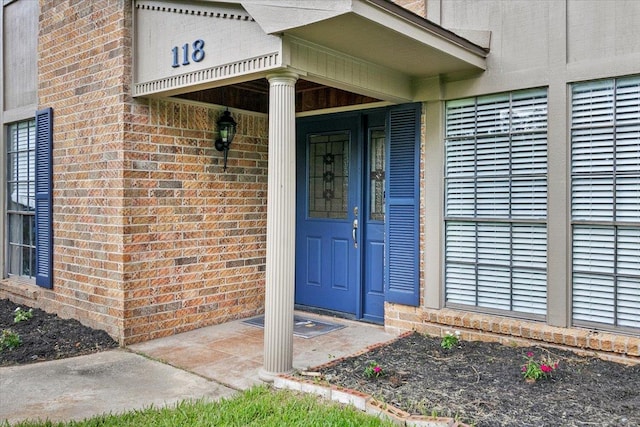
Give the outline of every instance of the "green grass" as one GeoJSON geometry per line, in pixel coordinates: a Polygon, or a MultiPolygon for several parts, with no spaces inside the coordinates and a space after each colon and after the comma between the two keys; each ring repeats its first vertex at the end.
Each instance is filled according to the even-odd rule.
{"type": "MultiPolygon", "coordinates": [[[[72,421],[64,423],[45,422],[24,422],[13,425],[17,427],[113,427],[142,426],[166,427],[187,426],[254,426],[258,427],[279,426],[338,426],[342,427],[355,426],[374,426],[389,427],[395,424],[366,414],[352,407],[325,401],[311,395],[298,394],[283,390],[273,390],[265,386],[259,386],[240,393],[233,397],[214,402],[210,402],[202,400],[181,402],[176,405],[164,408],[149,408],[133,411],[119,415],[103,415],[80,421],[72,421]]],[[[4,427],[9,424],[0,424],[4,427]]]]}

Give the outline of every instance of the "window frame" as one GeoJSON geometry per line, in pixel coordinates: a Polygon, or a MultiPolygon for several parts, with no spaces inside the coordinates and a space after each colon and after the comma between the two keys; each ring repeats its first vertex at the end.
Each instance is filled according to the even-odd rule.
{"type": "MultiPolygon", "coordinates": [[[[6,172],[4,181],[6,196],[4,202],[5,219],[7,225],[4,245],[6,249],[5,261],[7,277],[18,277],[24,280],[35,281],[36,245],[35,216],[35,155],[37,142],[36,137],[36,122],[34,118],[9,123],[5,127],[6,142],[4,151],[6,172]],[[27,190],[27,206],[32,205],[30,209],[11,209],[12,196],[11,184],[15,182],[17,190],[26,181],[27,190]],[[24,265],[24,250],[28,248],[32,258],[29,263],[30,268],[27,275],[22,267],[19,273],[12,269],[13,264],[11,260],[14,247],[19,248],[20,265],[24,265]],[[20,167],[11,167],[12,159],[16,159],[16,165],[20,163],[19,157],[21,153],[27,153],[27,180],[13,179],[15,177],[10,175],[12,170],[16,170],[18,175],[22,173],[20,167]],[[19,217],[22,231],[20,241],[13,242],[11,227],[13,217],[19,217]],[[26,150],[18,147],[14,150],[14,143],[22,144],[13,137],[20,138],[19,133],[26,125],[26,150]],[[25,222],[27,217],[30,225],[30,242],[23,242],[25,222]]],[[[19,189],[16,197],[22,197],[19,189]]]]}
{"type": "Polygon", "coordinates": [[[571,223],[571,315],[572,325],[604,330],[627,331],[637,332],[640,327],[640,316],[626,325],[619,308],[640,303],[640,274],[632,274],[624,266],[624,259],[640,257],[640,243],[635,249],[630,242],[637,241],[640,234],[640,202],[636,201],[635,212],[633,206],[633,190],[637,200],[640,196],[640,155],[637,147],[640,143],[640,75],[572,83],[570,90],[570,139],[571,159],[570,166],[571,190],[569,196],[571,223]],[[638,287],[634,292],[621,296],[624,282],[635,283],[638,287]],[[636,183],[634,190],[619,184],[624,180],[636,183]],[[625,210],[618,208],[624,198],[628,199],[625,210]],[[587,242],[597,241],[590,247],[587,242]],[[594,187],[600,190],[588,192],[594,187]],[[630,199],[632,208],[628,207],[630,199]],[[625,215],[619,215],[626,210],[625,215]]]}
{"type": "MultiPolygon", "coordinates": [[[[449,101],[445,105],[444,189],[443,193],[444,249],[443,262],[444,304],[448,307],[545,321],[547,315],[548,235],[547,225],[548,171],[548,88],[533,88],[524,90],[494,94],[449,101]],[[515,248],[514,241],[520,242],[528,226],[544,239],[533,236],[531,241],[538,245],[538,265],[528,265],[515,248]],[[486,246],[491,238],[483,238],[481,232],[488,236],[492,233],[492,226],[496,233],[502,228],[502,248],[503,262],[481,258],[481,244],[486,246]],[[529,307],[522,290],[516,286],[523,284],[536,292],[537,300],[529,307]],[[513,185],[525,183],[528,179],[531,184],[532,201],[528,203],[513,203],[527,193],[526,184],[522,188],[513,185]],[[528,142],[532,145],[532,154],[530,160],[522,151],[528,142]],[[538,278],[527,283],[522,272],[534,273],[538,278]],[[478,203],[479,190],[487,191],[485,200],[478,203]],[[508,295],[502,304],[495,304],[492,299],[508,295]],[[485,274],[489,285],[481,288],[481,276],[485,274]],[[544,200],[544,209],[538,209],[537,200],[544,200]],[[456,237],[454,227],[461,229],[466,226],[468,230],[459,232],[456,237]],[[455,108],[469,108],[456,116],[455,108]],[[456,255],[449,249],[461,247],[456,255]],[[501,279],[505,288],[495,286],[501,279]],[[544,190],[541,195],[536,192],[540,186],[544,190]],[[499,182],[503,182],[509,188],[503,189],[499,182]],[[500,272],[509,274],[507,278],[500,276],[500,272]],[[450,238],[460,239],[456,245],[450,238]],[[529,159],[532,170],[527,171],[529,159]],[[494,202],[502,198],[502,204],[494,202]],[[483,300],[481,291],[486,293],[483,300]],[[459,144],[457,152],[454,144],[459,144]]],[[[487,248],[484,255],[498,253],[492,248],[487,248]]]]}

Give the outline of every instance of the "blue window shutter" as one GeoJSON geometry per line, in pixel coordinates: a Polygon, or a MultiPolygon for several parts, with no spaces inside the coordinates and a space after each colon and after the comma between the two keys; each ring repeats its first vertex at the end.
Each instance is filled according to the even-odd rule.
{"type": "Polygon", "coordinates": [[[419,306],[419,186],[420,104],[410,104],[391,108],[389,116],[388,170],[388,174],[386,194],[387,208],[386,234],[387,242],[385,297],[385,301],[414,306],[419,306]]]}
{"type": "Polygon", "coordinates": [[[36,284],[41,287],[52,288],[53,235],[52,224],[52,167],[53,111],[50,107],[36,112],[36,151],[35,155],[36,169],[35,177],[36,207],[35,211],[36,237],[36,284]]]}

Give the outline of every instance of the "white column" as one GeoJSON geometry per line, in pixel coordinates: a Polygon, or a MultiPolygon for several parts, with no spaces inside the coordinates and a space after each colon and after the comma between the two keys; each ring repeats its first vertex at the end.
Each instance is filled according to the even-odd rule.
{"type": "Polygon", "coordinates": [[[296,158],[295,109],[295,84],[298,76],[290,71],[266,76],[270,83],[269,102],[269,127],[267,221],[266,273],[264,339],[264,362],[259,374],[261,380],[271,382],[277,374],[289,372],[293,370],[293,331],[295,274],[296,158]]]}

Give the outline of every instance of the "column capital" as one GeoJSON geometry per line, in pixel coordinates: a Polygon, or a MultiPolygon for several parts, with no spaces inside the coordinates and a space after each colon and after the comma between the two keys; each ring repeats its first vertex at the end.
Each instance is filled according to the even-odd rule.
{"type": "Polygon", "coordinates": [[[271,83],[294,83],[299,79],[299,74],[289,70],[283,70],[277,72],[271,73],[266,76],[267,80],[271,83]]]}

